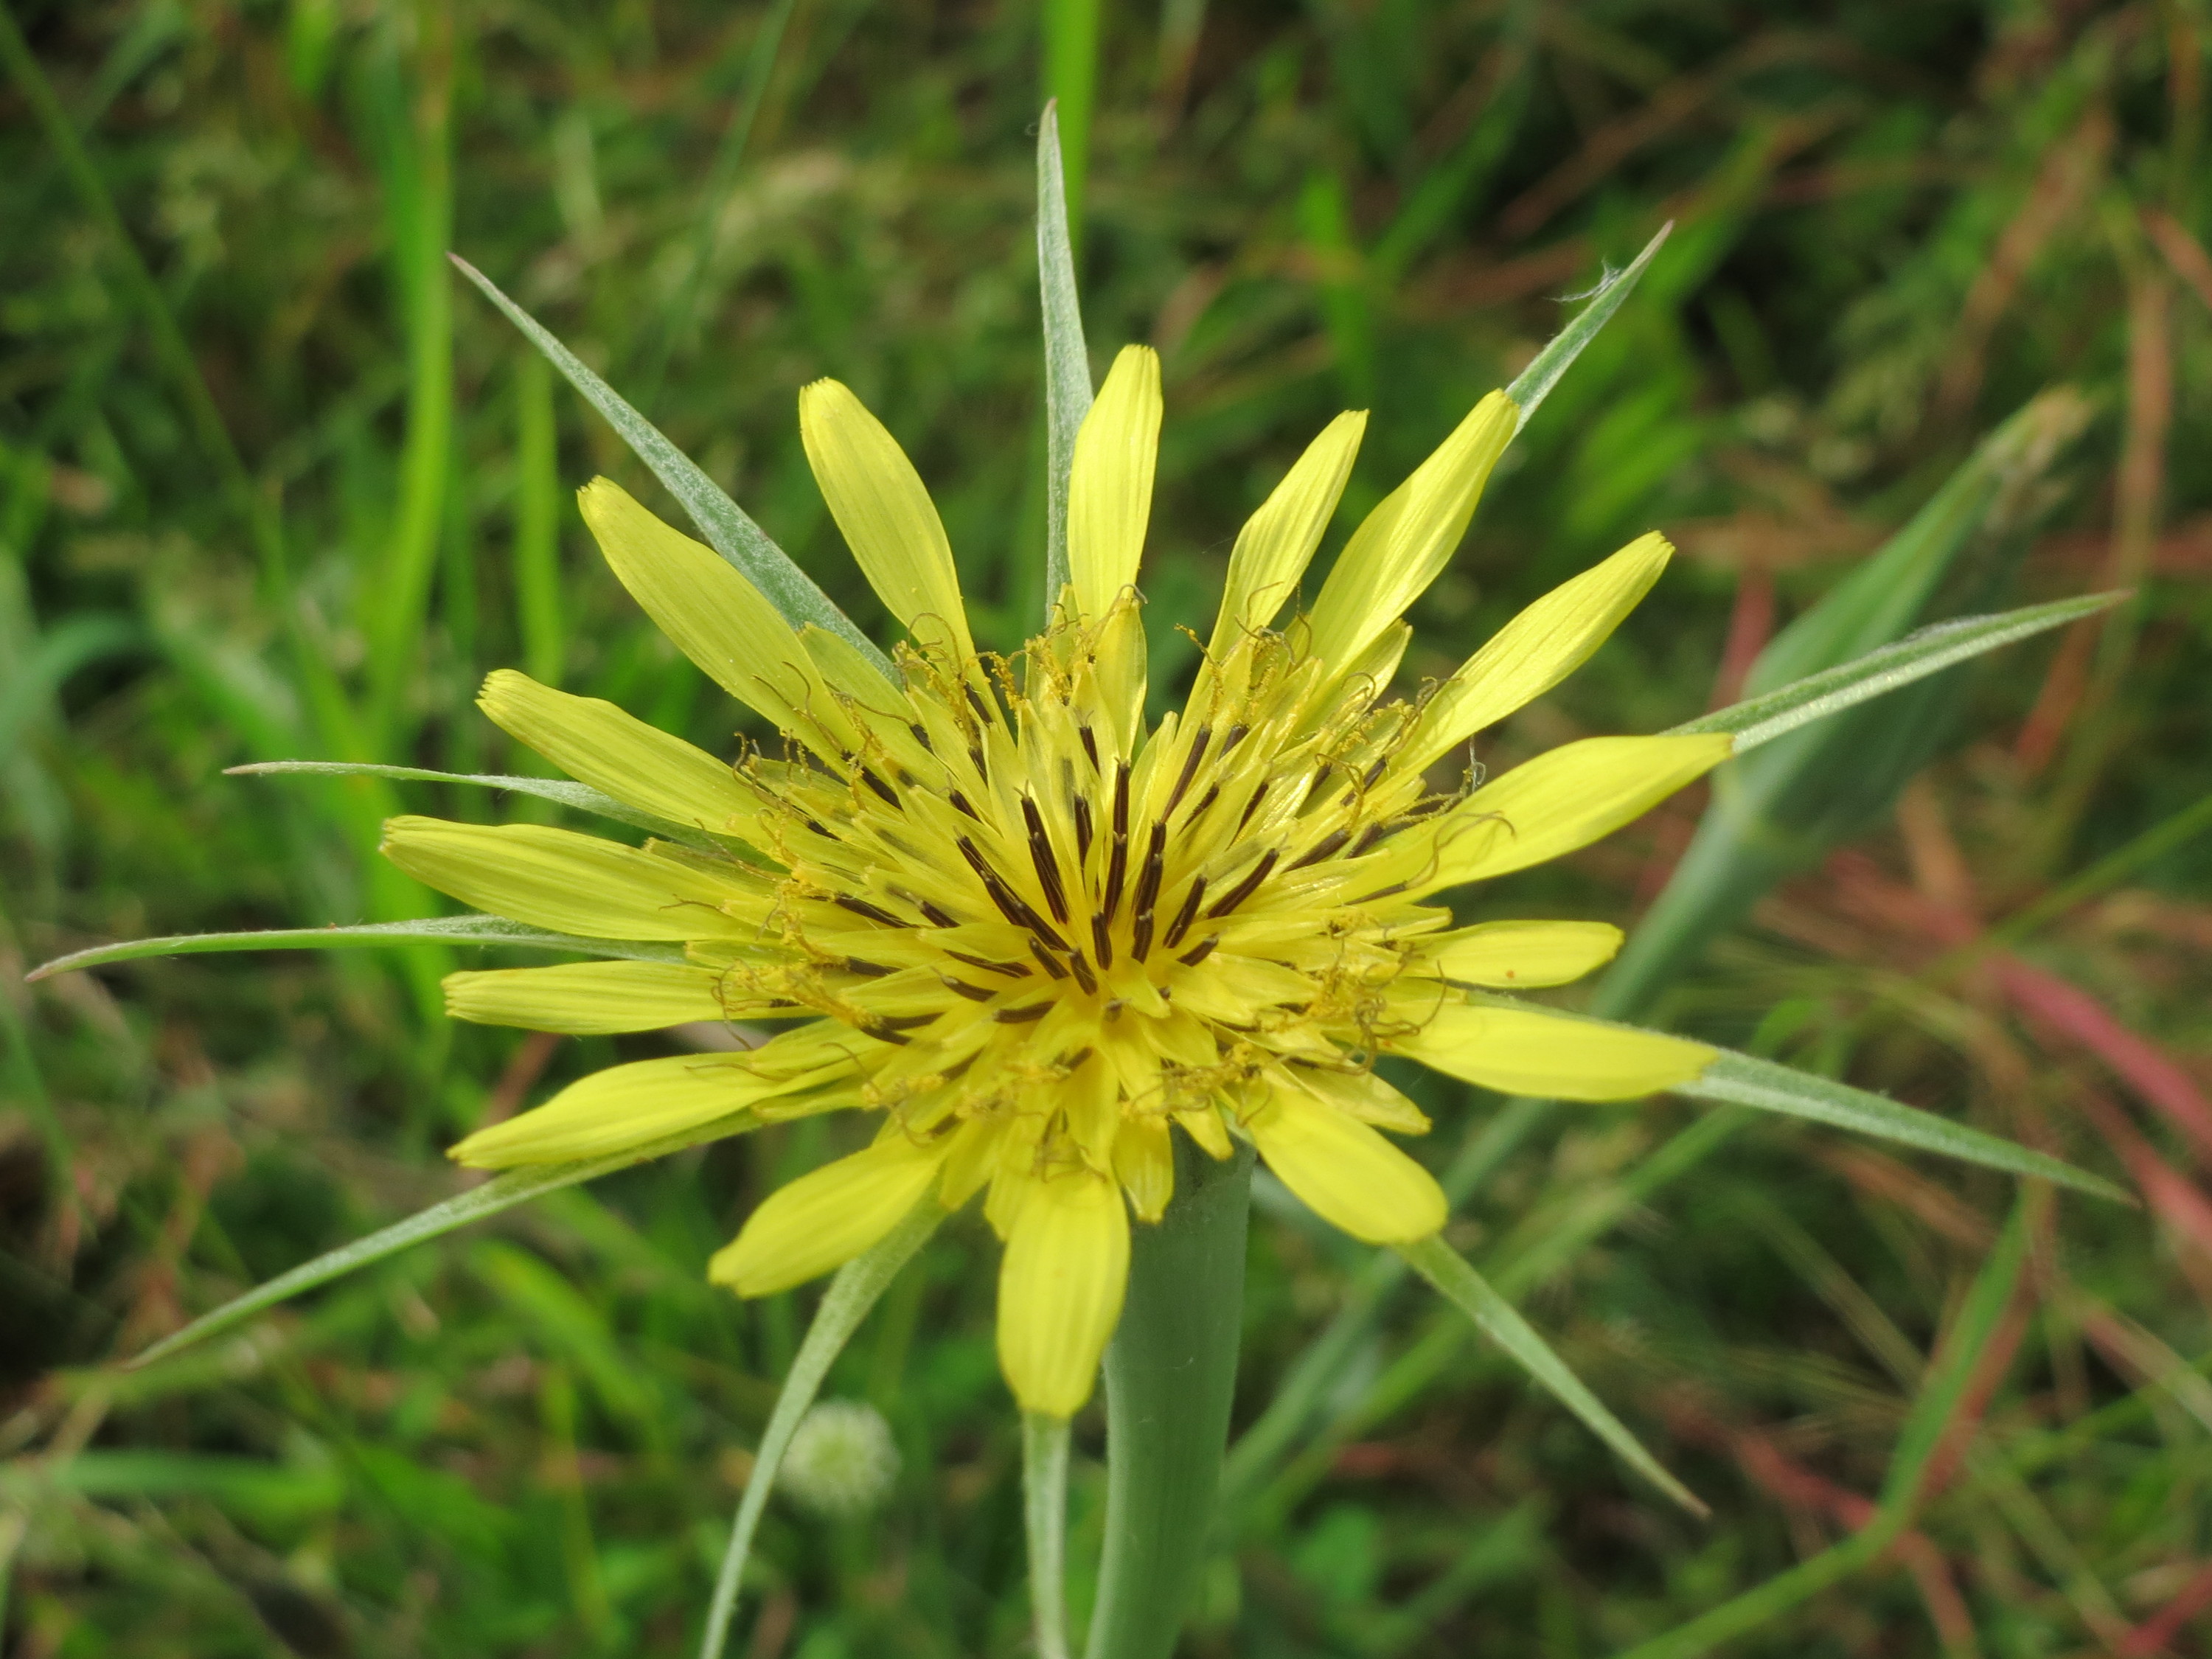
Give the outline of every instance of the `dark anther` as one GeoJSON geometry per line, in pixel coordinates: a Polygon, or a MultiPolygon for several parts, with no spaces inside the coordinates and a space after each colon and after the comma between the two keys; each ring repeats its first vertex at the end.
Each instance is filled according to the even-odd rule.
{"type": "Polygon", "coordinates": [[[1027,977],[1029,970],[1025,966],[1018,963],[999,962],[956,951],[946,951],[947,955],[980,969],[1013,978],[1027,977]]]}
{"type": "Polygon", "coordinates": [[[1363,790],[1371,789],[1382,778],[1388,768],[1389,757],[1385,756],[1376,759],[1362,776],[1359,787],[1363,790]]]}
{"type": "Polygon", "coordinates": [[[951,927],[958,925],[955,918],[940,908],[924,899],[916,898],[915,902],[927,920],[939,927],[951,927]]]}
{"type": "Polygon", "coordinates": [[[1063,923],[1068,920],[1068,911],[1055,857],[1035,799],[1024,796],[1022,809],[1028,833],[1028,844],[1034,867],[1048,904],[1055,920],[1063,923]]]}
{"type": "Polygon", "coordinates": [[[917,1029],[929,1024],[939,1017],[936,1011],[904,1016],[878,1016],[875,1022],[877,1027],[884,1030],[902,1031],[917,1029]]]}
{"type": "Polygon", "coordinates": [[[1167,803],[1163,817],[1171,814],[1184,797],[1203,758],[1211,737],[1211,726],[1201,726],[1195,735],[1181,773],[1167,803]]]}
{"type": "Polygon", "coordinates": [[[1231,913],[1258,888],[1272,872],[1279,856],[1278,849],[1271,849],[1264,854],[1254,869],[1225,896],[1205,913],[1210,919],[1221,917],[1231,913]]]}
{"type": "Polygon", "coordinates": [[[1017,1008],[1001,1009],[995,1016],[997,1023],[1011,1024],[1033,1022],[1042,1018],[1050,1009],[1053,1005],[1048,1000],[1017,1008]]]}
{"type": "Polygon", "coordinates": [[[1064,979],[1068,976],[1067,969],[1055,956],[1039,940],[1033,937],[1030,939],[1030,946],[1032,955],[1045,969],[1049,976],[1054,979],[1064,979]]]}
{"type": "Polygon", "coordinates": [[[815,833],[827,839],[836,840],[836,838],[830,830],[815,818],[809,817],[804,819],[807,828],[815,833]]]}
{"type": "Polygon", "coordinates": [[[988,783],[988,769],[983,750],[980,745],[971,745],[969,750],[969,757],[978,775],[988,783]]]}
{"type": "Polygon", "coordinates": [[[1109,927],[1105,915],[1093,913],[1091,922],[1092,942],[1102,969],[1110,968],[1115,958],[1109,927]]]}
{"type": "Polygon", "coordinates": [[[974,986],[951,975],[940,975],[941,982],[949,989],[972,1001],[981,1002],[988,1000],[996,994],[989,988],[974,986]]]}
{"type": "Polygon", "coordinates": [[[957,845],[985,887],[993,902],[1008,921],[1064,951],[1068,948],[1055,930],[1009,887],[967,836],[957,837],[957,845]]]}
{"type": "Polygon", "coordinates": [[[928,735],[925,727],[919,723],[909,723],[908,728],[910,734],[925,752],[933,752],[928,735]]]}
{"type": "Polygon", "coordinates": [[[1079,864],[1086,860],[1093,836],[1092,813],[1087,795],[1078,793],[1072,798],[1072,809],[1078,845],[1079,864]]]}
{"type": "Polygon", "coordinates": [[[1148,955],[1155,924],[1155,909],[1164,875],[1165,826],[1155,821],[1150,833],[1146,854],[1136,890],[1133,933],[1133,956],[1140,962],[1148,955]]]}
{"type": "Polygon", "coordinates": [[[1193,949],[1181,955],[1178,960],[1186,965],[1195,966],[1203,961],[1216,949],[1219,943],[1219,935],[1209,935],[1193,949]]]}
{"type": "Polygon", "coordinates": [[[1330,857],[1341,849],[1350,838],[1351,830],[1346,828],[1332,832],[1288,867],[1294,870],[1306,867],[1330,857]]]}
{"type": "Polygon", "coordinates": [[[896,970],[891,966],[848,957],[842,964],[844,971],[863,977],[878,977],[888,975],[896,970]]]}
{"type": "Polygon", "coordinates": [[[1184,820],[1186,830],[1200,819],[1219,796],[1220,788],[1218,781],[1210,784],[1208,788],[1184,820]]]}
{"type": "Polygon", "coordinates": [[[839,895],[832,901],[836,906],[884,926],[895,927],[905,925],[896,916],[865,900],[848,895],[839,895]]]}
{"type": "Polygon", "coordinates": [[[1113,838],[1100,914],[1104,920],[1110,921],[1116,912],[1127,874],[1127,845],[1126,832],[1117,830],[1113,838]]]}
{"type": "Polygon", "coordinates": [[[956,788],[948,792],[947,799],[957,810],[977,822],[981,822],[980,817],[963,793],[956,788]]]}
{"type": "Polygon", "coordinates": [[[1128,789],[1130,779],[1130,769],[1127,761],[1117,761],[1117,768],[1111,828],[1117,836],[1126,836],[1128,825],[1128,789]]]}
{"type": "Polygon", "coordinates": [[[1352,849],[1351,855],[1356,858],[1365,854],[1395,829],[1401,826],[1403,820],[1379,822],[1366,827],[1352,849]]]}
{"type": "Polygon", "coordinates": [[[1095,738],[1091,729],[1087,724],[1078,727],[1079,738],[1095,771],[1098,770],[1100,763],[1095,738]]]}
{"type": "Polygon", "coordinates": [[[1126,1006],[1124,1000],[1117,998],[1108,1001],[1103,1006],[1102,1012],[1103,1018],[1106,1021],[1110,1022],[1117,1018],[1126,1006]]]}
{"type": "Polygon", "coordinates": [[[1248,736],[1250,729],[1248,724],[1239,723],[1232,726],[1224,740],[1222,753],[1224,757],[1248,736]]]}
{"type": "Polygon", "coordinates": [[[991,712],[971,684],[963,687],[967,701],[978,720],[987,724],[991,720],[991,712]]]}
{"type": "Polygon", "coordinates": [[[1268,784],[1264,780],[1255,791],[1239,819],[1237,828],[1239,834],[1247,826],[1259,808],[1267,793],[1268,784]]]}
{"type": "Polygon", "coordinates": [[[1075,978],[1085,994],[1095,994],[1097,986],[1097,979],[1085,957],[1079,950],[1071,956],[1068,965],[1072,969],[1075,978]]]}
{"type": "Polygon", "coordinates": [[[1205,876],[1200,875],[1194,878],[1191,888],[1167,933],[1164,941],[1167,947],[1172,949],[1179,945],[1197,916],[1207,884],[1205,876]]]}
{"type": "Polygon", "coordinates": [[[864,767],[860,770],[861,780],[884,802],[896,807],[899,803],[898,796],[892,787],[880,778],[872,770],[864,767]]]}

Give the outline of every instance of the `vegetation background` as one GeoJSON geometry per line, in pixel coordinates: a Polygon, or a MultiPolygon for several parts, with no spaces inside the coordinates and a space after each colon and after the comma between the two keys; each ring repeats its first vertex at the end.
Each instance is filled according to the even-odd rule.
{"type": "MultiPolygon", "coordinates": [[[[90,942],[155,933],[430,914],[439,903],[374,856],[377,819],[398,805],[475,817],[529,805],[418,785],[222,776],[240,762],[325,756],[483,771],[529,767],[470,706],[480,675],[510,663],[721,745],[732,712],[641,618],[590,551],[567,492],[599,471],[644,492],[651,480],[444,262],[457,249],[515,294],[696,457],[867,625],[881,621],[812,488],[794,428],[797,387],[834,374],[880,411],[937,489],[986,641],[1010,647],[1039,610],[1042,452],[1030,205],[1040,87],[1063,98],[1094,353],[1148,339],[1164,354],[1170,408],[1146,580],[1158,659],[1187,667],[1236,526],[1314,428],[1347,404],[1376,411],[1346,516],[1358,514],[1559,323],[1562,301],[1674,219],[1668,251],[1516,447],[1455,566],[1420,603],[1408,680],[1447,671],[1519,603],[1654,526],[1682,548],[1670,576],[1590,669],[1489,741],[1492,766],[1580,732],[1656,730],[1731,696],[1764,641],[1921,505],[1985,430],[2057,384],[2080,422],[1951,602],[2134,587],[2133,604],[1906,707],[1914,767],[1831,752],[1823,821],[1656,1015],[1980,1122],[2132,1181],[2143,1211],[2053,1204],[1903,1540],[1830,1589],[1776,1577],[1865,1524],[1918,1377],[2010,1201],[2009,1182],[1776,1121],[1747,1125],[1667,1102],[1557,1114],[1495,1164],[1453,1233],[1716,1509],[1709,1522],[1674,1513],[1441,1313],[1391,1300],[1285,1438],[1243,1451],[1187,1649],[1194,1656],[1697,1653],[1684,1620],[1735,1606],[1744,1654],[2212,1652],[2212,838],[2197,838],[2212,775],[2212,271],[2202,0],[10,0],[0,36],[0,1653],[60,1656],[687,1653],[724,1529],[809,1295],[740,1307],[701,1276],[754,1194],[832,1151],[838,1128],[775,1130],[575,1190],[393,1260],[206,1348],[138,1372],[118,1362],[245,1286],[460,1188],[440,1147],[576,1073],[670,1039],[562,1040],[446,1023],[437,951],[193,957],[23,984],[22,968],[90,942]]],[[[903,1471],[878,1513],[838,1521],[774,1504],[736,1649],[763,1659],[1024,1651],[1017,1424],[992,1362],[988,1241],[959,1224],[885,1302],[830,1382],[889,1417],[903,1471]]],[[[1365,1259],[1262,1189],[1238,1422],[1255,1423],[1365,1259]]],[[[1488,906],[1621,919],[1652,900],[1693,827],[1702,793],[1488,906]]],[[[1097,1536],[1099,1424],[1078,1425],[1074,1599],[1097,1536]]],[[[1438,1164],[1495,1119],[1494,1099],[1432,1088],[1438,1164]]]]}

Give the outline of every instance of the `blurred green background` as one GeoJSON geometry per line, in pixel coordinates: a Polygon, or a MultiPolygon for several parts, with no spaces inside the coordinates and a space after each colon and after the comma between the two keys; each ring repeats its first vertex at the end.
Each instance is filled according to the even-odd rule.
{"type": "MultiPolygon", "coordinates": [[[[646,624],[590,550],[568,491],[603,471],[675,513],[614,438],[444,262],[458,250],[548,323],[737,496],[867,627],[883,620],[830,525],[796,440],[795,391],[823,374],[848,380],[904,441],[938,495],[985,643],[1013,646],[1039,611],[1043,513],[1031,145],[1043,90],[1062,96],[1095,361],[1131,339],[1161,349],[1169,407],[1146,579],[1157,665],[1185,678],[1236,528],[1314,430],[1344,405],[1376,411],[1345,515],[1355,519],[1670,217],[1668,250],[1507,457],[1460,559],[1419,604],[1403,684],[1448,672],[1514,607],[1652,526],[1682,549],[1663,585],[1589,670],[1486,741],[1492,768],[1583,732],[1656,730],[1732,696],[1764,641],[1915,512],[1990,428],[2057,384],[2078,434],[2024,470],[1936,610],[2135,587],[2111,620],[2012,650],[1824,751],[1814,823],[1652,1016],[1984,1124],[2135,1183],[2143,1211],[2054,1204],[1907,1540],[1842,1585],[1771,1611],[1731,1650],[1796,1654],[2212,1653],[2212,837],[2193,838],[2212,775],[2212,276],[2202,0],[1165,0],[1162,6],[690,0],[9,0],[0,104],[0,1653],[31,1656],[688,1653],[725,1528],[811,1294],[739,1306],[701,1272],[757,1194],[842,1146],[842,1125],[773,1130],[569,1192],[410,1254],[146,1371],[116,1363],[249,1285],[460,1188],[439,1149],[582,1071],[670,1046],[448,1026],[434,981],[477,952],[197,957],[21,983],[26,966],[118,937],[434,913],[372,850],[389,811],[526,817],[531,805],[419,785],[222,776],[226,765],[301,756],[528,769],[470,703],[482,673],[510,664],[726,748],[733,710],[646,624]]],[[[2011,1200],[2008,1182],[1778,1121],[1744,1125],[1663,1101],[1555,1114],[1498,1153],[1452,1232],[1717,1511],[1675,1514],[1437,1309],[1387,1299],[1273,1442],[1243,1452],[1186,1649],[1193,1656],[1608,1655],[1755,1589],[1862,1524],[1923,1369],[2011,1200]]],[[[877,1513],[836,1521],[774,1504],[732,1650],[763,1659],[1026,1651],[1016,1425],[990,1350],[994,1249],[973,1217],[952,1225],[864,1328],[829,1389],[886,1414],[903,1470],[877,1513]]],[[[1365,1255],[1262,1187],[1238,1421],[1254,1423],[1360,1276],[1365,1255]]],[[[1704,793],[1560,867],[1481,898],[1489,913],[1630,916],[1661,891],[1704,793]]],[[[1097,1412],[1078,1424],[1073,1598],[1085,1604],[1103,1486],[1097,1412]]],[[[1430,1080],[1437,1166],[1498,1121],[1495,1099],[1430,1080]]]]}

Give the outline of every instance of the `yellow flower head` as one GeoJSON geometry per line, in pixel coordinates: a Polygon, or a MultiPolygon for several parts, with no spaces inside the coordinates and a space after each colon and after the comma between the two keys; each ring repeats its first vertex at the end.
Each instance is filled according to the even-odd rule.
{"type": "Polygon", "coordinates": [[[626,1032],[703,1018],[793,1023],[756,1050],[617,1066],[456,1146],[461,1162],[489,1168],[566,1161],[845,1108],[877,1115],[874,1143],[775,1193],[711,1263],[712,1277],[748,1296],[786,1289],[856,1257],[925,1200],[953,1209],[976,1196],[1002,1240],[999,1356],[1024,1408],[1064,1418],[1084,1404],[1122,1303],[1132,1221],[1157,1222],[1174,1194],[1176,1130],[1218,1159],[1243,1138],[1312,1209],[1359,1239],[1404,1244],[1437,1231],[1447,1210],[1436,1181],[1378,1131],[1419,1134],[1428,1121],[1374,1066],[1394,1052],[1493,1088],[1579,1099],[1626,1098],[1683,1082],[1713,1056],[1701,1045],[1482,999],[1482,990],[1560,985],[1607,961],[1620,935],[1596,923],[1511,921],[1456,929],[1431,895],[1556,857],[1611,832],[1727,757],[1727,734],[1595,739],[1569,744],[1478,788],[1437,793],[1431,767],[1583,662],[1657,577],[1670,550],[1650,534],[1523,611],[1444,684],[1410,700],[1385,695],[1411,632],[1401,615],[1449,558],[1520,412],[1494,392],[1353,533],[1310,611],[1276,627],[1334,512],[1365,422],[1347,413],[1322,432],[1239,535],[1205,659],[1188,705],[1148,729],[1139,578],[1162,406],[1156,356],[1123,350],[1078,436],[1067,506],[1068,579],[1050,626],[1010,660],[975,651],[945,533],[918,475],[890,434],[843,386],[823,380],[801,395],[801,434],[824,497],[869,581],[907,631],[893,679],[837,635],[791,626],[744,574],[601,479],[581,492],[582,512],[619,579],[670,638],[717,683],[787,734],[785,754],[714,757],[618,711],[501,671],[486,682],[481,706],[501,728],[662,832],[641,849],[555,829],[393,819],[384,850],[416,878],[487,911],[575,936],[637,942],[637,959],[453,975],[448,1003],[457,1017],[562,1032],[626,1032]]]}

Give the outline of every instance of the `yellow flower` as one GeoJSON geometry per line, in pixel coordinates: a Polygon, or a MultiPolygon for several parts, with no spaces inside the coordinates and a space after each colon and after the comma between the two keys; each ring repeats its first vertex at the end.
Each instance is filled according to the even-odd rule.
{"type": "Polygon", "coordinates": [[[1163,403],[1153,353],[1122,351],[1078,437],[1067,507],[1068,580],[1050,627],[1008,661],[973,647],[945,530],[916,472],[890,434],[843,386],[823,380],[801,396],[801,434],[824,497],[868,580],[907,632],[895,684],[849,642],[815,627],[795,631],[744,574],[602,479],[581,492],[582,512],[619,579],[670,638],[723,688],[787,734],[785,754],[714,757],[603,703],[495,672],[481,699],[490,719],[576,779],[670,829],[640,849],[556,829],[393,819],[384,850],[423,882],[488,911],[575,936],[681,944],[683,957],[453,975],[447,988],[457,1017],[561,1032],[620,1032],[704,1018],[792,1023],[753,1052],[619,1065],[459,1144],[453,1156],[486,1169],[564,1161],[846,1108],[877,1115],[874,1143],[775,1193],[711,1263],[712,1278],[750,1296],[793,1286],[865,1252],[925,1199],[952,1210],[977,1196],[1005,1245],[998,1315],[1001,1365],[1025,1409],[1065,1418],[1085,1401],[1124,1295],[1132,1224],[1158,1221],[1174,1194],[1176,1132],[1219,1159],[1240,1137],[1316,1212],[1361,1240],[1405,1244],[1435,1233],[1447,1215],[1437,1182],[1382,1133],[1419,1134],[1428,1121],[1373,1067],[1388,1053],[1497,1089],[1579,1099],[1627,1098],[1686,1081],[1713,1057],[1703,1045],[1508,1003],[1483,991],[1564,984],[1608,960],[1620,935],[1590,922],[1503,921],[1457,929],[1433,895],[1566,854],[1627,823],[1729,754],[1727,734],[1599,738],[1568,744],[1477,788],[1437,793],[1436,763],[1582,664],[1656,580],[1670,550],[1650,534],[1531,605],[1442,685],[1408,701],[1385,696],[1411,632],[1401,615],[1450,557],[1519,411],[1493,393],[1356,531],[1310,611],[1277,625],[1337,507],[1365,421],[1347,413],[1322,432],[1239,535],[1206,656],[1187,707],[1148,729],[1139,575],[1163,403]]]}

